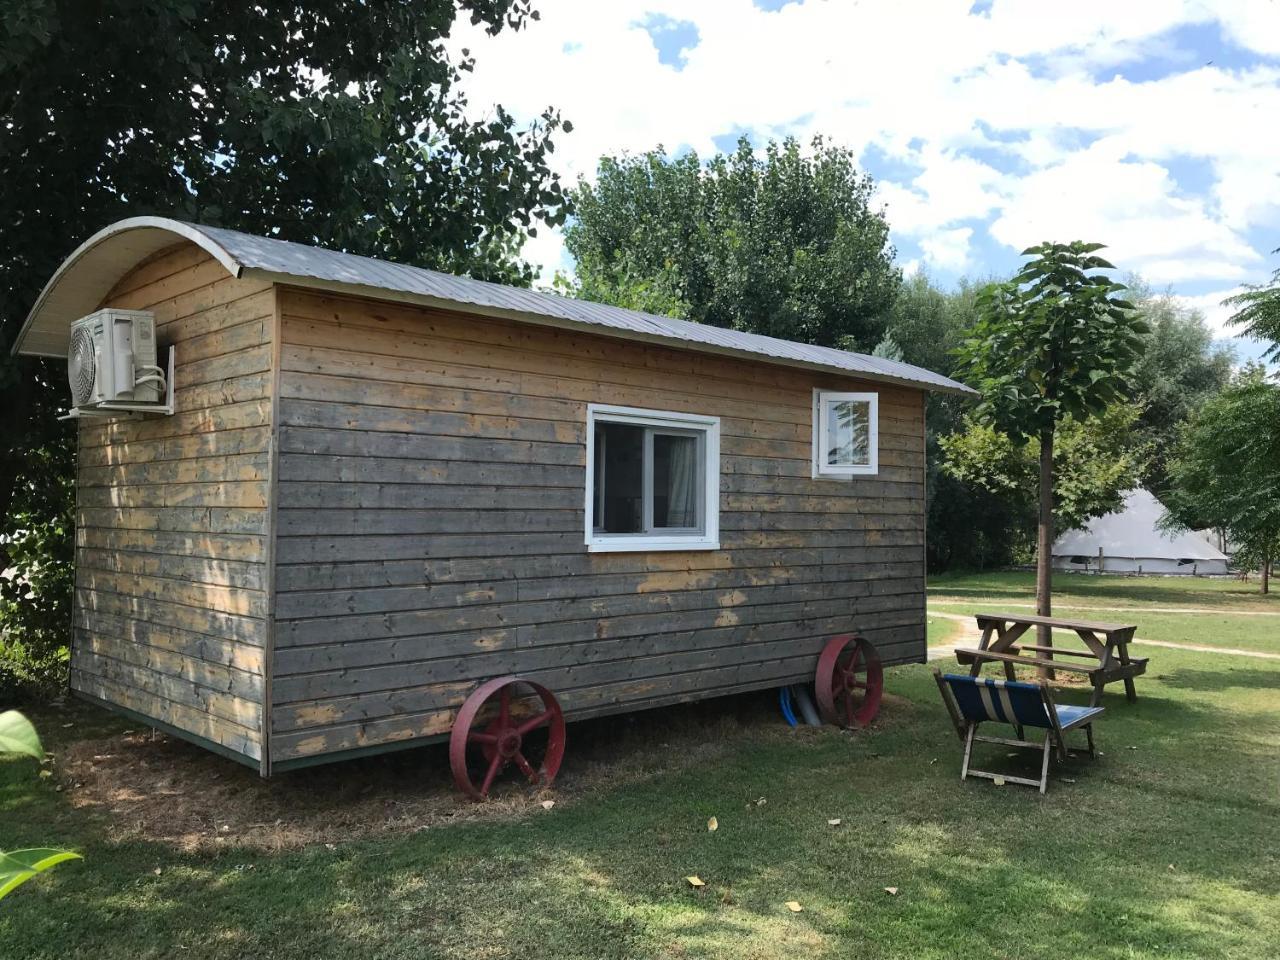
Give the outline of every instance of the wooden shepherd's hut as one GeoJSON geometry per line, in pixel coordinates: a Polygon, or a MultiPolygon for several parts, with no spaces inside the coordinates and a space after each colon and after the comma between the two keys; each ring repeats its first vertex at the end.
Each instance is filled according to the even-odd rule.
{"type": "MultiPolygon", "coordinates": [[[[461,705],[482,681],[515,673],[553,691],[568,720],[810,680],[832,634],[860,633],[888,664],[925,660],[925,392],[972,393],[960,383],[904,363],[659,317],[221,229],[150,217],[117,222],[82,244],[51,277],[15,342],[17,354],[68,357],[74,323],[90,316],[154,319],[156,400],[78,408],[76,572],[71,687],[79,695],[258,768],[264,773],[448,738],[461,705]]],[[[75,350],[77,376],[90,376],[120,356],[75,350]]]]}

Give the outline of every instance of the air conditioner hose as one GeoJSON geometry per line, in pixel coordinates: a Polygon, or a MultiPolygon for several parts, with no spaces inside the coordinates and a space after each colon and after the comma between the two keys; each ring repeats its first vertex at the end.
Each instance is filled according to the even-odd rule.
{"type": "Polygon", "coordinates": [[[797,684],[792,687],[792,699],[799,708],[806,723],[811,726],[821,726],[822,723],[807,684],[797,684]]]}
{"type": "Polygon", "coordinates": [[[790,688],[786,687],[779,687],[779,699],[781,711],[786,722],[793,728],[798,725],[798,721],[793,712],[791,700],[790,688]]]}

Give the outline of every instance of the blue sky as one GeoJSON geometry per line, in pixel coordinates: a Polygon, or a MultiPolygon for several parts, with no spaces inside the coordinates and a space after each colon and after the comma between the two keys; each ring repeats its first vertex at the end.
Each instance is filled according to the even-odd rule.
{"type": "MultiPolygon", "coordinates": [[[[489,38],[465,26],[454,39],[477,55],[477,69],[468,82],[473,108],[482,113],[496,102],[529,119],[552,103],[575,125],[574,133],[558,140],[555,163],[567,178],[591,177],[601,154],[665,147],[709,156],[745,135],[758,145],[790,134],[804,141],[819,133],[856,151],[864,168],[876,178],[903,269],[926,271],[940,283],[1010,273],[1020,261],[1018,250],[1044,239],[1104,241],[1117,265],[1201,309],[1223,337],[1231,336],[1220,301],[1245,283],[1264,281],[1280,262],[1280,137],[1280,3],[1269,0],[1134,0],[1050,4],[1035,0],[860,0],[610,0],[538,0],[541,19],[522,31],[489,38]]],[[[558,235],[541,236],[525,250],[546,274],[570,267],[558,235]]],[[[1257,355],[1259,345],[1238,341],[1241,356],[1257,355]]]]}

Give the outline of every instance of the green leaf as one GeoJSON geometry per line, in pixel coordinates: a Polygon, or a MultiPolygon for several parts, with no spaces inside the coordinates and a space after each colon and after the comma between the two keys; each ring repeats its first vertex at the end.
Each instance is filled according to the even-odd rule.
{"type": "Polygon", "coordinates": [[[81,855],[71,851],[48,848],[31,848],[8,852],[0,852],[0,899],[36,875],[68,860],[82,859],[81,855]]]}
{"type": "Polygon", "coordinates": [[[25,716],[16,710],[10,710],[0,714],[0,753],[24,755],[43,761],[44,752],[35,728],[25,716]]]}

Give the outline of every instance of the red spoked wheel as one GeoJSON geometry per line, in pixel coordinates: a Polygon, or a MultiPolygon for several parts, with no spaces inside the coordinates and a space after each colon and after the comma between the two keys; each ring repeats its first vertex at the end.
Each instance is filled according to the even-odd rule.
{"type": "Polygon", "coordinates": [[[849,728],[863,727],[869,724],[877,714],[883,694],[883,672],[880,659],[873,645],[861,637],[842,635],[830,639],[820,656],[815,679],[815,689],[819,710],[825,721],[849,728]]]}
{"type": "Polygon", "coordinates": [[[554,695],[546,687],[515,676],[506,676],[486,681],[466,699],[455,720],[451,731],[449,755],[454,780],[459,789],[477,801],[485,798],[499,773],[509,764],[514,764],[533,784],[550,785],[559,770],[565,750],[565,723],[561,709],[554,695]],[[530,689],[541,702],[541,708],[526,716],[514,716],[512,711],[513,691],[522,686],[530,689]],[[525,753],[529,745],[526,738],[543,728],[547,731],[545,747],[541,750],[541,762],[536,768],[525,753]],[[472,779],[468,763],[468,747],[474,747],[483,758],[483,774],[478,783],[472,779]],[[476,719],[487,706],[493,709],[493,718],[481,728],[476,719]]]}

